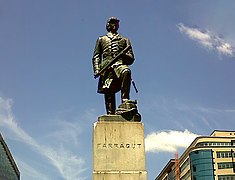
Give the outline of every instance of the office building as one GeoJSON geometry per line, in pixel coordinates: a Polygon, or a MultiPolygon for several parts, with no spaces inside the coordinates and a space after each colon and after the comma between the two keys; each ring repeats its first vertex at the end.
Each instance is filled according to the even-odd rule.
{"type": "Polygon", "coordinates": [[[228,131],[214,130],[210,136],[203,136],[197,137],[179,158],[171,159],[156,178],[155,180],[235,180],[235,131],[228,131]]]}

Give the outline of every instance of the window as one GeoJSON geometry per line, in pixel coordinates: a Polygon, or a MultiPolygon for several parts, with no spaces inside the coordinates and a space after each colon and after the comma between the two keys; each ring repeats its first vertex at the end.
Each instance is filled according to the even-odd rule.
{"type": "Polygon", "coordinates": [[[182,178],[181,176],[181,180],[188,180],[190,176],[190,171],[188,171],[182,178]]]}
{"type": "Polygon", "coordinates": [[[231,147],[234,143],[235,145],[235,140],[233,143],[233,139],[231,142],[203,142],[197,143],[196,147],[197,145],[197,147],[210,146],[216,146],[231,147]]]}
{"type": "Polygon", "coordinates": [[[189,157],[190,157],[190,161],[191,173],[192,180],[200,179],[213,180],[214,180],[214,172],[213,155],[212,150],[197,150],[199,151],[194,151],[190,152],[189,157]]]}
{"type": "Polygon", "coordinates": [[[219,175],[218,178],[218,180],[235,180],[235,175],[219,175]]]}
{"type": "Polygon", "coordinates": [[[234,167],[235,165],[235,163],[229,162],[225,162],[221,163],[218,163],[218,169],[229,169],[234,167]]]}
{"type": "Polygon", "coordinates": [[[182,172],[186,169],[189,164],[189,159],[187,159],[180,168],[180,172],[182,172]]]}
{"type": "MultiPolygon", "coordinates": [[[[232,156],[231,151],[218,151],[216,152],[217,158],[231,158],[232,156]]],[[[235,157],[235,155],[233,152],[233,157],[235,157]]]]}

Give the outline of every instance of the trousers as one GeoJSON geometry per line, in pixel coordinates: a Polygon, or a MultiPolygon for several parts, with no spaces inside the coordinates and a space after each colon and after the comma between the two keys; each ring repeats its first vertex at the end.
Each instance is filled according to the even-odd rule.
{"type": "MultiPolygon", "coordinates": [[[[121,98],[123,104],[125,101],[130,99],[130,95],[131,77],[131,73],[130,69],[125,69],[121,74],[119,79],[121,83],[121,98]]],[[[104,94],[105,104],[107,114],[115,114],[116,108],[116,102],[115,93],[109,92],[104,94]]]]}

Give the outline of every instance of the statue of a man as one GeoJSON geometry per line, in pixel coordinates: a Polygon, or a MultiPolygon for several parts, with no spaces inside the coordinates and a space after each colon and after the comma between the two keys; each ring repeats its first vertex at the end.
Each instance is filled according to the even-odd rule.
{"type": "Polygon", "coordinates": [[[130,99],[131,72],[128,66],[134,62],[134,55],[131,46],[130,40],[127,38],[122,36],[118,33],[119,25],[119,19],[115,17],[112,17],[107,20],[106,28],[108,32],[106,35],[99,37],[96,43],[92,60],[93,64],[94,75],[96,78],[98,73],[99,74],[98,93],[104,94],[105,101],[105,105],[107,114],[115,114],[116,108],[115,93],[121,90],[121,99],[123,104],[130,99]],[[114,64],[112,64],[100,75],[99,72],[123,50],[128,46],[130,46],[127,52],[123,53],[114,64]]]}

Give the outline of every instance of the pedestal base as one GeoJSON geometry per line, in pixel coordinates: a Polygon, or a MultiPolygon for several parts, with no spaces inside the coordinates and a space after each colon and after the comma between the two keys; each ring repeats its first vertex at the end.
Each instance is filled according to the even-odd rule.
{"type": "Polygon", "coordinates": [[[120,121],[120,116],[118,121],[101,121],[94,123],[93,144],[93,180],[147,180],[147,175],[145,163],[144,133],[144,127],[143,123],[137,122],[120,121]]]}
{"type": "Polygon", "coordinates": [[[93,180],[145,180],[147,179],[147,175],[146,171],[142,172],[142,171],[137,172],[139,171],[114,171],[112,172],[93,172],[93,180]]]}

